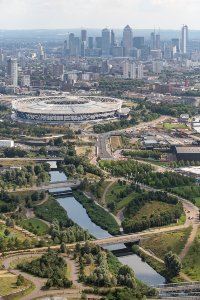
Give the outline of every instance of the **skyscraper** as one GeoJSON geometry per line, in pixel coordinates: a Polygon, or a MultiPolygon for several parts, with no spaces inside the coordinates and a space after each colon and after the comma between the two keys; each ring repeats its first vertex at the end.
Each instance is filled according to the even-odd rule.
{"type": "Polygon", "coordinates": [[[131,51],[133,48],[133,33],[131,28],[128,24],[124,29],[123,34],[123,43],[124,53],[124,57],[130,57],[131,55],[131,51]]]}
{"type": "Polygon", "coordinates": [[[102,48],[102,37],[96,37],[95,40],[95,47],[98,48],[102,48]]]}
{"type": "Polygon", "coordinates": [[[81,42],[87,42],[87,30],[81,30],[81,42]]]}
{"type": "Polygon", "coordinates": [[[155,39],[155,47],[156,49],[160,49],[160,34],[156,34],[155,39]]]}
{"type": "Polygon", "coordinates": [[[7,61],[7,72],[10,77],[11,81],[11,85],[13,85],[15,87],[19,86],[18,85],[18,66],[17,59],[11,58],[7,61]]]}
{"type": "Polygon", "coordinates": [[[103,56],[107,56],[110,55],[111,41],[111,34],[109,29],[106,28],[102,30],[102,54],[103,56]]]}
{"type": "Polygon", "coordinates": [[[111,30],[111,47],[114,47],[115,45],[115,34],[113,30],[111,30]]]}
{"type": "Polygon", "coordinates": [[[183,25],[181,32],[181,52],[182,54],[186,54],[188,51],[188,27],[187,25],[183,25]]]}
{"type": "Polygon", "coordinates": [[[180,51],[180,39],[178,38],[174,38],[171,40],[172,46],[172,47],[176,47],[176,52],[179,53],[180,51]]]}
{"type": "Polygon", "coordinates": [[[68,54],[68,47],[67,40],[64,41],[63,50],[63,57],[66,57],[68,54]]]}
{"type": "Polygon", "coordinates": [[[81,57],[85,57],[86,53],[87,44],[86,41],[82,41],[81,44],[81,57]]]}
{"type": "Polygon", "coordinates": [[[89,49],[93,49],[94,47],[94,38],[92,37],[88,37],[88,47],[89,49]]]}
{"type": "Polygon", "coordinates": [[[38,55],[41,60],[43,60],[45,55],[44,56],[44,51],[43,47],[39,42],[38,47],[38,55]]]}
{"type": "Polygon", "coordinates": [[[151,33],[150,46],[151,50],[154,50],[156,47],[156,43],[155,30],[153,30],[155,31],[151,33]]]}
{"type": "Polygon", "coordinates": [[[75,49],[74,45],[74,41],[75,37],[74,33],[70,33],[69,36],[69,52],[71,56],[74,55],[75,50],[74,47],[75,49]]]}
{"type": "Polygon", "coordinates": [[[134,37],[133,40],[133,47],[137,48],[138,49],[142,49],[144,46],[144,37],[134,37]]]}

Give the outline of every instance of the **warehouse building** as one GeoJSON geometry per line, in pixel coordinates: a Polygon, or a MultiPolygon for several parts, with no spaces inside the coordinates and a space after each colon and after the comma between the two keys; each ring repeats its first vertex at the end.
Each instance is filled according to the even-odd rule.
{"type": "Polygon", "coordinates": [[[200,161],[200,146],[189,146],[185,147],[177,146],[173,146],[172,148],[171,146],[172,153],[174,153],[175,154],[178,161],[180,160],[189,161],[200,161]]]}

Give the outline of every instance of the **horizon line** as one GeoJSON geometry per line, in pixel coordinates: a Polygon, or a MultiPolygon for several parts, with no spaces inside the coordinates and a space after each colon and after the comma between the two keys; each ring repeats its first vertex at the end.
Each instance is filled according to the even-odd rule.
{"type": "MultiPolygon", "coordinates": [[[[81,30],[85,29],[86,30],[101,30],[105,28],[116,30],[122,30],[125,28],[115,27],[111,27],[107,26],[103,27],[86,27],[80,26],[82,27],[78,27],[54,28],[17,28],[0,28],[0,31],[18,31],[23,30],[21,31],[36,30],[81,30]]],[[[181,30],[181,26],[180,28],[161,28],[159,27],[155,29],[157,30],[164,31],[179,31],[181,30]]],[[[138,28],[130,27],[134,30],[153,30],[156,28],[138,28]]],[[[189,28],[189,31],[200,31],[200,28],[198,29],[189,28]]]]}

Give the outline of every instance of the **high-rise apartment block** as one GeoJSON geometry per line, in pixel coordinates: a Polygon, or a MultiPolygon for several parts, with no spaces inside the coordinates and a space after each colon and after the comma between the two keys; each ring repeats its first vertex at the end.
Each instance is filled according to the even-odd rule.
{"type": "Polygon", "coordinates": [[[30,75],[23,75],[21,81],[21,86],[24,87],[30,87],[30,75]]]}
{"type": "Polygon", "coordinates": [[[142,64],[138,64],[137,69],[137,78],[139,79],[143,79],[144,77],[144,65],[142,64]]]}
{"type": "Polygon", "coordinates": [[[160,74],[163,70],[163,61],[159,60],[155,60],[154,62],[153,60],[153,73],[160,74]]]}
{"type": "Polygon", "coordinates": [[[126,79],[136,79],[136,64],[133,62],[126,61],[124,62],[123,63],[123,78],[126,79]]]}
{"type": "Polygon", "coordinates": [[[7,62],[7,73],[10,77],[10,81],[12,86],[17,87],[18,85],[18,66],[17,59],[13,58],[10,58],[7,62]]]}

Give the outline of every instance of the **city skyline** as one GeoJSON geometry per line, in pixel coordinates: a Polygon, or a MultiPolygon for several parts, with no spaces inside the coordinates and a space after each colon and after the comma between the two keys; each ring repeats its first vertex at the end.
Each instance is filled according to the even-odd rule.
{"type": "Polygon", "coordinates": [[[196,0],[178,0],[175,2],[172,0],[149,0],[148,2],[144,0],[127,0],[122,3],[118,0],[112,0],[108,2],[105,0],[76,0],[72,1],[56,0],[58,1],[48,0],[43,1],[35,0],[11,0],[8,7],[6,0],[1,0],[0,3],[1,18],[0,23],[0,29],[50,29],[73,28],[105,28],[103,27],[120,28],[128,23],[133,29],[159,27],[162,29],[178,29],[184,24],[188,24],[191,29],[199,29],[198,16],[198,12],[200,8],[200,3],[196,0]]]}

